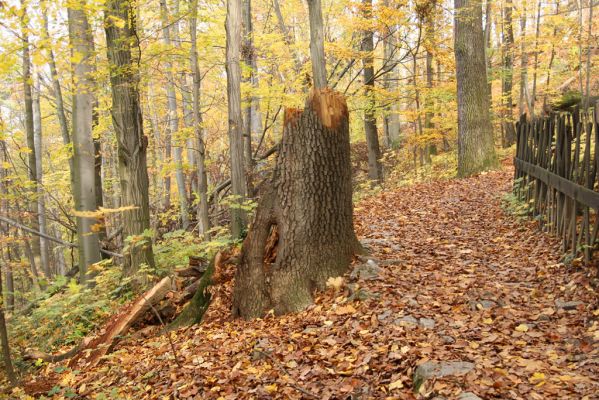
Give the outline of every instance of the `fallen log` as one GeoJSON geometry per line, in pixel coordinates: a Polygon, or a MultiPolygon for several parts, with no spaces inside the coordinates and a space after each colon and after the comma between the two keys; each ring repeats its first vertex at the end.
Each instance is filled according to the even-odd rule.
{"type": "Polygon", "coordinates": [[[47,362],[57,362],[71,358],[68,365],[72,367],[80,360],[85,360],[92,366],[98,363],[101,357],[110,352],[121,336],[152,307],[163,299],[170,290],[172,283],[171,278],[166,277],[148,291],[141,295],[132,303],[128,305],[106,323],[102,334],[96,338],[88,337],[84,338],[81,343],[70,350],[57,354],[50,354],[35,350],[28,349],[24,355],[24,359],[35,360],[40,359],[47,362]]]}
{"type": "Polygon", "coordinates": [[[108,354],[116,344],[121,336],[147,311],[157,303],[162,300],[171,289],[172,282],[170,277],[165,277],[151,289],[137,298],[136,300],[109,321],[104,329],[104,333],[90,341],[87,346],[85,346],[69,361],[69,367],[75,366],[80,360],[85,361],[91,366],[96,365],[104,355],[108,354]],[[84,350],[92,350],[87,352],[84,350]]]}

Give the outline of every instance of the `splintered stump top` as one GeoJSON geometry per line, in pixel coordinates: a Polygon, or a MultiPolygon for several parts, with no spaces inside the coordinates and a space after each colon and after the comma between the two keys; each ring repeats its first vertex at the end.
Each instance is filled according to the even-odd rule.
{"type": "MultiPolygon", "coordinates": [[[[328,88],[320,89],[312,88],[306,100],[306,109],[311,108],[318,116],[323,126],[331,130],[336,130],[343,121],[347,121],[349,117],[348,109],[345,97],[340,93],[328,88]]],[[[302,114],[304,110],[297,108],[287,108],[285,111],[284,125],[295,122],[302,114]]]]}

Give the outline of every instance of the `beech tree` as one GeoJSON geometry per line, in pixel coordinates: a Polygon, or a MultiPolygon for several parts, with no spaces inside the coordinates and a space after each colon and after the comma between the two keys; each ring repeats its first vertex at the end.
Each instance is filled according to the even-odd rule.
{"type": "Polygon", "coordinates": [[[72,2],[68,12],[69,33],[73,56],[73,85],[74,89],[72,117],[73,129],[73,156],[74,164],[73,173],[75,210],[79,212],[77,216],[77,233],[79,245],[79,260],[80,282],[84,283],[87,278],[87,267],[101,260],[99,238],[97,233],[92,226],[97,223],[95,219],[85,215],[86,212],[95,212],[97,208],[95,161],[95,151],[92,134],[93,106],[93,95],[94,85],[91,75],[93,67],[93,40],[83,1],[72,2]]]}
{"type": "MultiPolygon", "coordinates": [[[[150,227],[150,217],[148,192],[149,184],[146,155],[148,140],[144,135],[139,90],[139,71],[132,55],[132,49],[138,49],[138,37],[136,33],[135,17],[131,13],[131,5],[128,0],[109,0],[106,4],[104,23],[106,35],[108,61],[110,65],[110,75],[112,99],[112,118],[117,139],[118,165],[122,205],[129,208],[123,212],[123,235],[127,237],[143,235],[150,227]]],[[[129,273],[135,273],[142,262],[153,268],[154,260],[151,241],[145,238],[131,245],[124,261],[124,269],[129,273]]]]}
{"type": "Polygon", "coordinates": [[[455,0],[455,14],[454,25],[455,35],[454,46],[456,65],[458,112],[458,176],[462,177],[469,176],[493,167],[497,164],[494,146],[493,133],[490,116],[490,103],[488,94],[484,37],[482,27],[482,11],[481,4],[473,0],[455,0]]]}

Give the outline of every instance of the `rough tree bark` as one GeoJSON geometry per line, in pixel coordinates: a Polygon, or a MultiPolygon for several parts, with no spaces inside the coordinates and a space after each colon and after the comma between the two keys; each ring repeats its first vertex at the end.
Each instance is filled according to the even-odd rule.
{"type": "MultiPolygon", "coordinates": [[[[96,190],[95,151],[92,134],[93,106],[93,81],[91,75],[93,68],[92,32],[84,8],[84,2],[73,2],[68,10],[69,33],[73,56],[73,85],[74,89],[73,100],[73,118],[72,118],[74,174],[73,180],[75,189],[74,198],[76,211],[80,213],[93,212],[97,210],[96,197],[96,190]]],[[[80,281],[83,285],[87,279],[87,270],[89,266],[101,260],[99,236],[92,226],[98,222],[93,218],[89,218],[81,214],[77,216],[77,233],[79,245],[79,261],[80,281]]]]}
{"type": "Polygon", "coordinates": [[[322,12],[321,0],[307,0],[309,9],[310,37],[310,52],[312,63],[312,67],[314,87],[320,89],[326,88],[327,82],[326,61],[324,47],[324,28],[322,12]]]}
{"type": "MultiPolygon", "coordinates": [[[[369,27],[363,31],[362,44],[363,60],[363,77],[366,102],[364,113],[364,128],[368,150],[368,176],[370,180],[380,183],[383,179],[382,174],[382,166],[380,161],[381,155],[378,136],[375,113],[376,102],[374,90],[375,86],[374,61],[373,53],[374,49],[374,34],[372,28],[369,27]]],[[[365,22],[372,23],[372,0],[362,0],[362,12],[365,22]]]]}
{"type": "Polygon", "coordinates": [[[229,140],[230,144],[231,189],[235,204],[231,208],[231,233],[234,238],[241,238],[246,226],[246,213],[238,204],[245,201],[247,188],[244,169],[243,138],[243,122],[241,106],[241,68],[240,64],[241,50],[241,41],[242,13],[241,0],[227,0],[226,35],[226,61],[227,83],[229,140]]]}
{"type": "Polygon", "coordinates": [[[490,117],[490,106],[488,94],[484,37],[482,29],[482,13],[481,4],[473,0],[455,0],[455,43],[454,47],[456,63],[458,110],[458,176],[462,177],[469,176],[493,167],[497,164],[494,146],[493,133],[490,117]]]}
{"type": "MultiPolygon", "coordinates": [[[[107,0],[104,23],[106,32],[107,54],[110,67],[110,77],[112,92],[112,118],[117,140],[118,166],[121,190],[121,198],[123,206],[133,206],[134,208],[123,212],[122,216],[124,237],[142,234],[145,230],[150,228],[149,197],[149,184],[146,154],[148,139],[144,136],[139,94],[139,58],[133,59],[131,50],[138,48],[134,13],[128,0],[107,0]],[[123,26],[119,21],[126,21],[123,26]]],[[[154,268],[154,260],[151,243],[145,240],[143,245],[133,246],[124,259],[124,270],[130,274],[136,272],[140,264],[144,263],[154,268]]]]}
{"type": "Polygon", "coordinates": [[[259,317],[272,308],[278,314],[299,311],[312,303],[314,290],[324,288],[328,278],[342,275],[349,266],[352,255],[361,248],[353,230],[353,220],[348,111],[344,96],[327,89],[313,89],[308,99],[304,110],[286,110],[283,136],[273,177],[268,182],[259,204],[254,222],[244,242],[240,264],[236,273],[233,301],[233,314],[245,318],[259,317]]]}
{"type": "Polygon", "coordinates": [[[503,55],[502,64],[502,101],[503,105],[502,120],[502,147],[510,147],[515,141],[515,131],[513,125],[513,78],[514,44],[513,21],[512,15],[513,7],[513,3],[509,0],[505,2],[503,9],[502,49],[503,55]]]}
{"type": "Polygon", "coordinates": [[[199,202],[197,214],[199,225],[198,229],[200,234],[208,238],[208,232],[210,228],[210,224],[208,202],[208,188],[207,175],[205,161],[205,149],[203,129],[202,126],[203,122],[200,107],[200,94],[201,78],[198,60],[197,41],[197,22],[198,0],[192,0],[190,11],[190,21],[189,25],[191,42],[191,49],[190,58],[193,81],[192,94],[192,105],[194,125],[194,133],[197,149],[197,157],[196,157],[198,176],[198,190],[199,202]]]}

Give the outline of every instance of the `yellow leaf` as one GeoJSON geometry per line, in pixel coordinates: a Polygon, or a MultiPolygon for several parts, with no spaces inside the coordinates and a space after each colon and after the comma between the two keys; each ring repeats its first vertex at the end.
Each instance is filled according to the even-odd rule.
{"type": "Polygon", "coordinates": [[[399,389],[403,388],[403,382],[399,379],[393,382],[389,385],[389,390],[399,389]]]}
{"type": "Polygon", "coordinates": [[[489,325],[493,323],[493,319],[491,318],[485,318],[484,320],[483,318],[483,323],[488,324],[489,324],[489,325]]]}
{"type": "Polygon", "coordinates": [[[540,372],[536,372],[529,378],[529,382],[532,383],[536,384],[536,386],[542,386],[545,382],[545,374],[540,372]]]}
{"type": "Polygon", "coordinates": [[[277,392],[278,389],[277,384],[270,384],[272,385],[267,385],[264,387],[267,392],[272,394],[273,393],[277,392]]]}
{"type": "Polygon", "coordinates": [[[515,329],[516,331],[521,332],[527,332],[529,329],[527,325],[525,324],[519,324],[515,329]]]}
{"type": "Polygon", "coordinates": [[[344,283],[344,279],[341,275],[337,277],[331,277],[327,280],[326,285],[327,288],[332,288],[336,291],[338,291],[343,287],[344,283]]]}
{"type": "Polygon", "coordinates": [[[341,315],[352,314],[356,312],[356,310],[350,303],[349,305],[343,306],[336,308],[335,313],[337,315],[341,315]]]}

